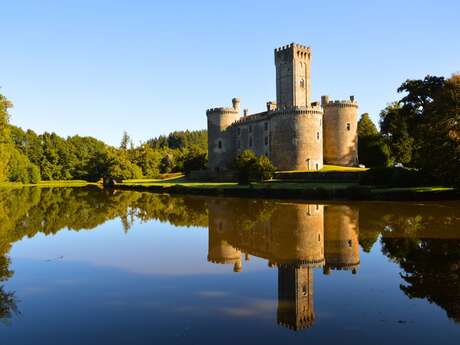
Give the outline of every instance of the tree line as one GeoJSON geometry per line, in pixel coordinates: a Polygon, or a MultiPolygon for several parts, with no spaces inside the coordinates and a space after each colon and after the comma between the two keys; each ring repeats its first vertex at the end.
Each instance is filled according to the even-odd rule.
{"type": "Polygon", "coordinates": [[[374,167],[402,166],[419,171],[437,182],[451,186],[460,186],[460,75],[456,74],[447,79],[443,77],[427,76],[421,80],[407,80],[396,90],[404,96],[387,106],[380,114],[380,132],[372,122],[368,114],[363,114],[358,124],[358,149],[360,161],[367,166],[374,167]]]}
{"type": "Polygon", "coordinates": [[[0,94],[0,182],[6,181],[28,183],[35,183],[41,180],[78,180],[97,181],[105,176],[110,176],[116,179],[157,178],[161,173],[178,172],[188,172],[192,170],[204,168],[207,162],[207,130],[191,131],[177,131],[165,136],[151,139],[144,143],[135,146],[126,131],[119,147],[113,147],[93,137],[84,137],[77,135],[64,138],[54,133],[37,134],[32,130],[24,130],[10,124],[8,110],[13,104],[5,97],[0,94]]]}

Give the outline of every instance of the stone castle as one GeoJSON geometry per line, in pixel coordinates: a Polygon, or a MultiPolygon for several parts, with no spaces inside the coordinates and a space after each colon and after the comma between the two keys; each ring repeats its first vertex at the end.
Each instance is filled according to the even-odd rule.
{"type": "Polygon", "coordinates": [[[324,164],[347,166],[358,166],[357,137],[357,115],[358,105],[353,96],[344,101],[331,101],[328,96],[321,96],[321,103],[311,101],[311,84],[310,80],[311,48],[294,43],[275,49],[276,83],[276,102],[267,102],[267,111],[249,115],[245,109],[242,117],[240,113],[240,101],[237,97],[232,100],[232,107],[209,108],[206,113],[208,130],[208,168],[215,173],[228,170],[234,159],[241,152],[249,148],[258,155],[266,155],[279,170],[320,170],[324,164]]]}
{"type": "Polygon", "coordinates": [[[268,265],[278,271],[278,295],[277,324],[295,331],[312,326],[315,320],[314,301],[314,270],[321,267],[326,276],[337,270],[346,270],[355,275],[360,264],[359,241],[359,209],[354,206],[333,204],[329,205],[297,204],[286,202],[279,202],[265,209],[262,201],[221,198],[208,205],[208,261],[217,264],[232,265],[235,272],[243,272],[244,261],[249,261],[251,256],[268,260],[268,265]]]}

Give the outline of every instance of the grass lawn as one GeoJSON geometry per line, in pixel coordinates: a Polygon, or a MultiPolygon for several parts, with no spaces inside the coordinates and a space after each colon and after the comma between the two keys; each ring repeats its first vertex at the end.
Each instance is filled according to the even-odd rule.
{"type": "Polygon", "coordinates": [[[368,170],[368,168],[350,167],[341,166],[333,165],[324,165],[323,168],[318,171],[302,170],[281,171],[278,171],[278,173],[304,173],[311,172],[309,173],[326,172],[360,172],[368,170]]]}

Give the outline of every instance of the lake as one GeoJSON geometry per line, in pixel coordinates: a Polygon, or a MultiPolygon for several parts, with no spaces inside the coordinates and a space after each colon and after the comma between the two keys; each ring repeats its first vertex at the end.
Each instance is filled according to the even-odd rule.
{"type": "Polygon", "coordinates": [[[458,344],[460,339],[460,202],[430,203],[362,202],[346,203],[166,195],[123,191],[110,192],[94,188],[0,189],[0,344],[337,344],[458,344]]]}

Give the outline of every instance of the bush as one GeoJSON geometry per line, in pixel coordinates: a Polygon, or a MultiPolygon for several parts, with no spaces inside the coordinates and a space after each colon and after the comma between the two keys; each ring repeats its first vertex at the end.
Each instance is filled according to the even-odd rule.
{"type": "Polygon", "coordinates": [[[268,158],[264,156],[257,157],[253,151],[249,150],[245,150],[235,158],[234,167],[237,171],[238,175],[238,182],[241,184],[247,184],[251,181],[262,181],[273,177],[273,175],[276,169],[268,158]]]}
{"type": "Polygon", "coordinates": [[[369,185],[393,187],[412,187],[425,186],[435,184],[438,182],[434,178],[429,176],[418,170],[399,167],[390,167],[386,168],[374,168],[369,170],[363,174],[360,180],[360,185],[369,185]]]}

